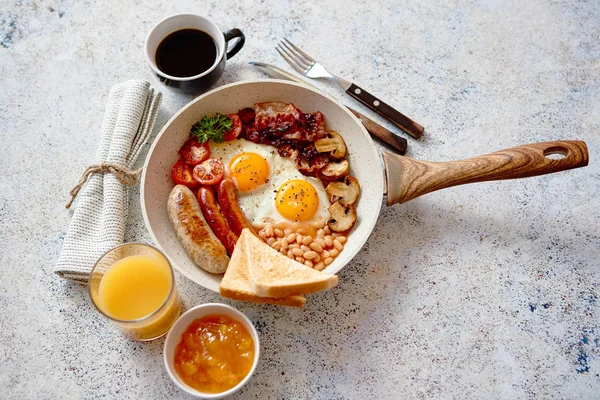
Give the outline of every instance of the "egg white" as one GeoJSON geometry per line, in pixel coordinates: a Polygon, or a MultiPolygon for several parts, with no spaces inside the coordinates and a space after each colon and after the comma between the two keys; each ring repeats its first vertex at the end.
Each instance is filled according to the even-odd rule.
{"type": "Polygon", "coordinates": [[[226,176],[230,176],[229,163],[234,156],[243,152],[249,152],[258,154],[266,160],[269,166],[269,175],[268,182],[250,192],[244,192],[238,191],[238,202],[249,223],[255,227],[261,228],[268,223],[276,223],[284,221],[295,222],[282,216],[277,209],[275,199],[277,191],[281,185],[290,180],[297,179],[303,180],[311,184],[316,190],[318,197],[318,208],[314,215],[305,222],[326,221],[329,215],[328,210],[330,204],[324,186],[319,179],[305,176],[299,172],[295,163],[292,159],[279,156],[276,147],[251,142],[244,139],[237,139],[232,141],[219,143],[209,142],[211,158],[221,159],[225,166],[226,176]]]}

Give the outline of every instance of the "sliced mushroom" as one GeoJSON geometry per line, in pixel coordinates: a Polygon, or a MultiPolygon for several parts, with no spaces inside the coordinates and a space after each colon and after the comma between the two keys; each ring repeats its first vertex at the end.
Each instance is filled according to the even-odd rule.
{"type": "Polygon", "coordinates": [[[349,173],[349,164],[347,160],[343,160],[338,162],[331,162],[323,169],[321,171],[322,176],[329,180],[337,180],[345,176],[349,173]]]}
{"type": "Polygon", "coordinates": [[[334,202],[329,208],[330,217],[328,221],[328,225],[331,230],[335,232],[344,232],[350,230],[356,222],[357,217],[356,208],[352,205],[343,205],[339,202],[334,202]]]}
{"type": "Polygon", "coordinates": [[[342,181],[336,182],[332,182],[327,186],[326,190],[329,195],[332,202],[338,201],[344,205],[350,205],[355,203],[359,195],[360,191],[360,185],[357,179],[353,177],[348,175],[342,181]]]}
{"type": "Polygon", "coordinates": [[[347,152],[345,143],[343,139],[339,133],[332,131],[327,131],[324,138],[320,139],[315,142],[315,147],[317,151],[321,153],[328,152],[332,159],[341,159],[345,157],[347,152]]]}

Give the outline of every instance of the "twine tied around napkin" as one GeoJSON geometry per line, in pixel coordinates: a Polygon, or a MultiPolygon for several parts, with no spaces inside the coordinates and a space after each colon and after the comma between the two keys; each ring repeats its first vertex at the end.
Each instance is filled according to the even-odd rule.
{"type": "Polygon", "coordinates": [[[110,249],[123,244],[127,222],[129,202],[129,187],[137,183],[141,170],[134,168],[135,162],[151,134],[155,123],[162,95],[151,88],[149,82],[141,80],[131,80],[114,86],[109,92],[101,130],[101,135],[95,163],[87,168],[77,184],[71,191],[71,199],[67,205],[68,209],[77,197],[72,218],[64,238],[62,248],[54,272],[63,278],[86,284],[91,271],[97,260],[110,249]]]}
{"type": "Polygon", "coordinates": [[[77,184],[71,189],[70,193],[71,197],[65,206],[68,210],[70,208],[77,195],[86,182],[89,176],[94,173],[105,173],[109,172],[114,174],[119,181],[121,183],[128,186],[135,186],[137,183],[142,171],[142,167],[136,170],[131,170],[121,165],[113,163],[99,163],[87,167],[77,184]]]}

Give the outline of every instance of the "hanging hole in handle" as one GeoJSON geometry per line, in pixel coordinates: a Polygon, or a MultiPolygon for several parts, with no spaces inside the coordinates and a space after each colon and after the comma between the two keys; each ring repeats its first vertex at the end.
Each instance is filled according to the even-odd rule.
{"type": "Polygon", "coordinates": [[[566,148],[558,146],[554,146],[547,149],[545,149],[543,153],[545,157],[554,160],[559,160],[564,158],[568,155],[568,151],[566,148]]]}

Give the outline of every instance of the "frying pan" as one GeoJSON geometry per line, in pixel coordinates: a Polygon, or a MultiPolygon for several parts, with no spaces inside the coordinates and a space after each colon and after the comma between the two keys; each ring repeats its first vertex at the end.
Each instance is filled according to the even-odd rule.
{"type": "Polygon", "coordinates": [[[165,125],[155,139],[146,158],[141,183],[141,205],[145,224],[154,242],[167,256],[179,272],[196,283],[217,292],[221,276],[208,273],[196,266],[187,255],[170,225],[167,213],[167,199],[173,185],[170,175],[171,167],[178,158],[178,150],[188,137],[191,125],[207,114],[221,113],[228,114],[260,102],[278,100],[294,104],[304,112],[322,111],[328,128],[340,132],[346,142],[352,175],[357,178],[361,186],[361,193],[357,206],[357,221],[342,252],[323,272],[336,274],[359,252],[370,235],[378,218],[383,198],[387,187],[387,206],[405,202],[427,193],[456,185],[491,180],[513,179],[545,174],[585,166],[589,162],[586,144],[580,141],[559,141],[526,145],[460,161],[442,162],[428,162],[420,161],[383,151],[383,163],[371,138],[359,120],[339,102],[333,98],[307,86],[293,82],[280,80],[263,80],[238,82],[220,87],[194,99],[174,115],[165,125]],[[561,154],[561,159],[549,158],[550,154],[561,154]]]}

